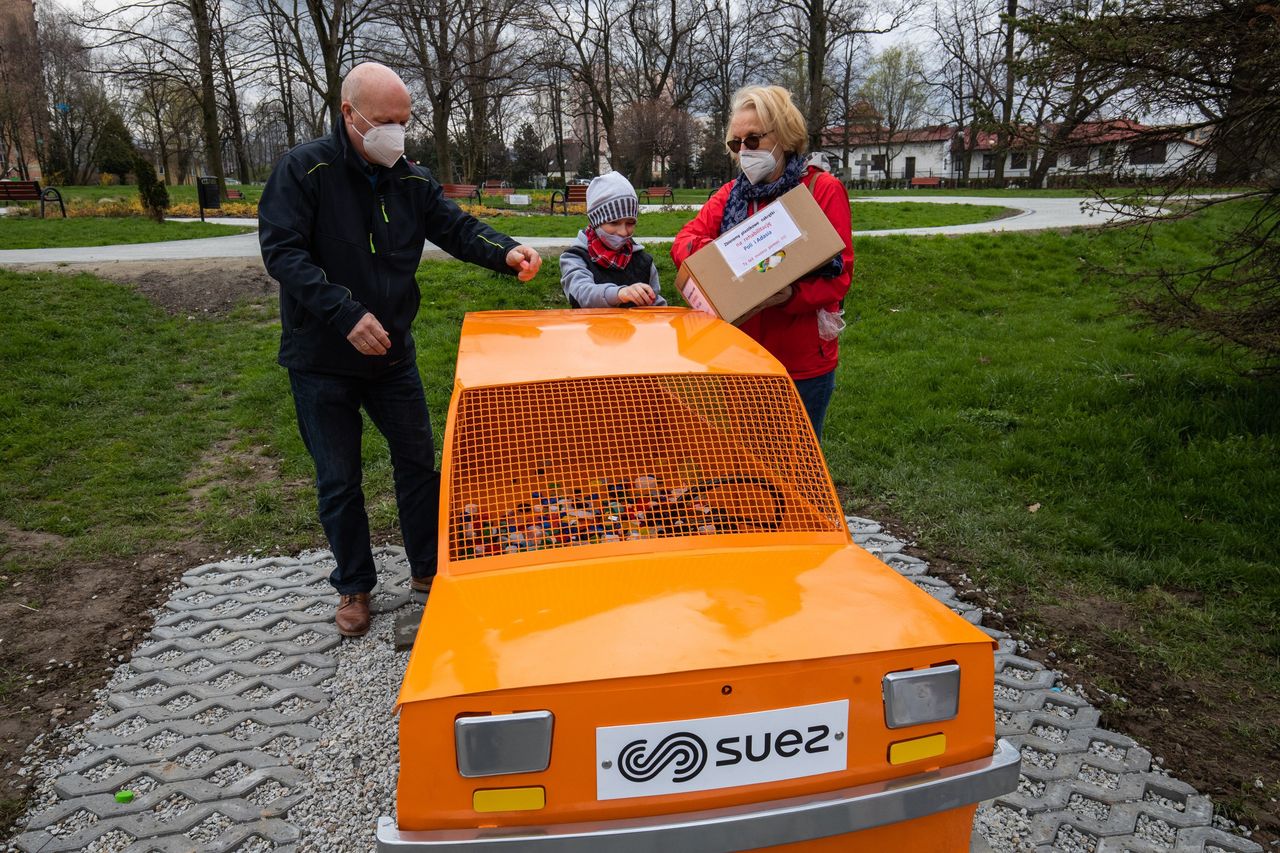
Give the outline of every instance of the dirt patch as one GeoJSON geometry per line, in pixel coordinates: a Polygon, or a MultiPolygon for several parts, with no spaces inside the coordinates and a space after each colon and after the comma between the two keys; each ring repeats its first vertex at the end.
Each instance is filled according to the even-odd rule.
{"type": "MultiPolygon", "coordinates": [[[[224,316],[245,300],[277,299],[279,286],[266,272],[260,258],[216,258],[179,261],[117,261],[74,264],[32,264],[13,267],[20,271],[51,271],[70,275],[85,273],[128,286],[172,315],[201,316],[224,316]]],[[[434,250],[424,253],[424,260],[450,259],[446,252],[434,250]]],[[[539,250],[545,259],[558,255],[561,250],[539,250]]]]}
{"type": "MultiPolygon", "coordinates": [[[[975,584],[972,576],[975,562],[962,554],[926,550],[910,545],[904,551],[930,563],[930,573],[950,583],[960,599],[984,607],[983,624],[1009,632],[1032,647],[1025,655],[1063,673],[1069,683],[1080,685],[1102,714],[1101,726],[1134,738],[1153,753],[1174,776],[1209,797],[1232,818],[1251,828],[1258,828],[1251,838],[1264,846],[1280,843],[1280,809],[1273,798],[1280,797],[1280,728],[1276,716],[1280,696],[1265,692],[1227,671],[1215,680],[1191,680],[1173,675],[1165,666],[1115,642],[1116,632],[1134,632],[1142,619],[1128,604],[1068,590],[1060,592],[1057,603],[1046,606],[1028,592],[1005,594],[998,600],[975,584]]],[[[917,536],[884,505],[856,503],[859,514],[876,520],[897,537],[912,544],[917,536]]]]}
{"type": "Polygon", "coordinates": [[[122,261],[79,264],[63,264],[23,268],[36,268],[70,274],[87,273],[128,286],[172,315],[209,316],[226,314],[244,300],[277,296],[277,284],[267,274],[259,258],[221,258],[184,261],[122,261]]]}
{"type": "Polygon", "coordinates": [[[217,442],[202,455],[193,472],[186,480],[188,495],[193,499],[193,510],[197,513],[206,506],[205,500],[212,490],[222,487],[252,487],[270,481],[278,482],[283,480],[279,458],[269,455],[267,447],[260,445],[243,446],[241,437],[233,436],[217,442]]]}
{"type": "Polygon", "coordinates": [[[42,532],[22,530],[4,521],[0,521],[0,555],[13,551],[28,553],[61,548],[66,542],[65,538],[54,534],[42,532]]]}
{"type": "MultiPolygon", "coordinates": [[[[69,560],[53,569],[31,570],[0,588],[0,835],[8,837],[12,822],[24,812],[33,780],[19,774],[20,760],[28,747],[59,726],[88,716],[95,708],[94,694],[152,625],[151,611],[166,601],[170,589],[184,571],[218,556],[210,544],[194,540],[169,544],[163,552],[89,563],[69,560]]],[[[128,286],[173,315],[209,316],[226,314],[242,302],[276,296],[277,288],[257,259],[212,259],[186,262],[113,262],[39,267],[64,274],[88,273],[128,286]]],[[[239,484],[278,475],[278,462],[261,447],[242,448],[233,436],[211,448],[187,480],[197,504],[216,485],[239,484]]],[[[64,550],[60,537],[0,526],[0,553],[22,565],[40,565],[64,550]]]]}
{"type": "MultiPolygon", "coordinates": [[[[170,588],[184,570],[207,561],[213,556],[208,548],[194,542],[177,544],[164,551],[129,559],[83,563],[72,561],[48,570],[24,572],[19,581],[7,583],[0,591],[0,835],[8,837],[11,823],[23,813],[34,779],[19,774],[20,760],[32,741],[59,726],[85,717],[95,709],[94,695],[151,625],[150,611],[165,601],[170,588]]],[[[40,546],[37,539],[7,536],[8,556],[23,560],[23,555],[40,546]]]]}

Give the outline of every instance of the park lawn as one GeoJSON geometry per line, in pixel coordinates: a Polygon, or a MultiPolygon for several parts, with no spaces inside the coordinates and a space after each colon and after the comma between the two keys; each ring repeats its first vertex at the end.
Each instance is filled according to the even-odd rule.
{"type": "MultiPolygon", "coordinates": [[[[1132,605],[1135,620],[1111,639],[1180,676],[1225,679],[1279,691],[1280,544],[1273,534],[1280,520],[1280,398],[1273,384],[1242,378],[1232,360],[1201,345],[1138,328],[1122,313],[1115,281],[1085,275],[1084,258],[1130,265],[1201,256],[1224,212],[1162,229],[1153,247],[1132,250],[1126,231],[994,235],[953,238],[860,238],[837,390],[823,447],[849,510],[891,513],[923,546],[951,556],[993,593],[1051,605],[1066,593],[1132,605]]],[[[267,303],[246,306],[230,317],[191,320],[167,316],[128,290],[89,278],[0,272],[0,360],[6,367],[0,400],[0,525],[51,535],[50,560],[127,554],[193,534],[238,553],[260,548],[286,552],[321,543],[307,458],[296,433],[284,371],[275,366],[275,309],[267,303]],[[277,467],[268,477],[249,469],[254,458],[277,467]]],[[[414,330],[437,437],[442,435],[461,318],[467,310],[563,307],[554,261],[530,284],[451,262],[426,262],[418,273],[424,301],[414,330]]],[[[389,462],[381,451],[366,456],[368,503],[374,528],[393,535],[395,514],[389,462]]],[[[0,553],[0,571],[10,577],[32,568],[0,553]]],[[[665,285],[673,267],[660,251],[657,262],[665,285]]],[[[382,440],[370,429],[366,447],[382,451],[382,440]]]]}
{"type": "Polygon", "coordinates": [[[44,218],[13,217],[0,219],[0,250],[58,248],[146,243],[222,236],[245,233],[254,229],[247,227],[208,223],[189,223],[166,221],[160,224],[145,218],[44,218]]]}
{"type": "MultiPolygon", "coordinates": [[[[65,201],[78,200],[86,201],[117,200],[130,200],[138,197],[138,187],[132,183],[127,185],[99,186],[80,185],[57,187],[65,201]]],[[[172,204],[185,203],[195,204],[197,200],[197,187],[193,184],[183,184],[166,186],[172,204]]],[[[260,199],[264,184],[252,184],[242,185],[228,184],[228,190],[239,190],[244,196],[244,202],[255,203],[260,199]]]]}
{"type": "MultiPolygon", "coordinates": [[[[1007,214],[1007,209],[993,206],[956,204],[948,205],[910,202],[898,203],[876,203],[854,204],[852,210],[854,231],[864,231],[900,228],[928,227],[989,221],[1007,214]]],[[[582,214],[562,215],[533,215],[487,217],[483,220],[498,230],[518,237],[575,236],[587,223],[582,214]]],[[[638,219],[636,236],[642,243],[646,237],[672,237],[696,215],[696,211],[675,210],[641,213],[638,219]]]]}
{"type": "Polygon", "coordinates": [[[858,203],[855,199],[852,203],[852,227],[855,232],[907,228],[934,227],[984,222],[1014,214],[1012,209],[990,205],[942,204],[923,202],[892,202],[858,203]]]}

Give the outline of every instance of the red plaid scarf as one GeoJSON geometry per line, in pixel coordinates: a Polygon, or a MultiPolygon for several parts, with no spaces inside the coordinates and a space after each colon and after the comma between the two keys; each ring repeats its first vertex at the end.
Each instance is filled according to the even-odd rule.
{"type": "Polygon", "coordinates": [[[616,250],[610,249],[600,238],[593,227],[588,227],[585,232],[587,237],[587,249],[590,260],[601,267],[619,269],[625,269],[630,263],[634,247],[634,242],[630,238],[622,247],[616,250]]]}

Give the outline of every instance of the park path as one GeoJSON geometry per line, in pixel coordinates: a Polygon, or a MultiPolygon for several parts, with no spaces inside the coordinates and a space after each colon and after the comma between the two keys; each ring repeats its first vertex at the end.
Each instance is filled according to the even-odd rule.
{"type": "MultiPolygon", "coordinates": [[[[37,777],[35,801],[6,848],[25,853],[183,851],[282,851],[346,853],[371,849],[378,817],[393,814],[398,752],[396,719],[389,713],[409,656],[395,649],[393,610],[422,607],[410,592],[404,549],[385,547],[375,552],[381,580],[373,595],[374,624],[369,636],[343,643],[332,622],[331,556],[324,551],[288,557],[230,559],[189,570],[130,659],[118,666],[93,716],[60,731],[61,755],[42,760],[29,753],[21,772],[37,777]]],[[[1171,776],[1147,747],[1099,725],[1100,713],[1059,674],[1026,656],[1027,644],[983,624],[984,611],[966,600],[873,520],[848,517],[853,540],[987,634],[995,641],[995,732],[1021,749],[1022,763],[1018,789],[979,808],[972,853],[1160,853],[1262,853],[1263,848],[1214,816],[1210,800],[1171,776]]]]}
{"type": "MultiPolygon", "coordinates": [[[[926,196],[913,195],[854,198],[853,203],[924,202],[942,204],[966,204],[1007,208],[1018,211],[1014,216],[983,222],[948,226],[853,232],[857,236],[876,236],[897,234],[920,235],[950,235],[1050,229],[1105,224],[1107,216],[1092,210],[1093,200],[1084,198],[926,196]]],[[[11,265],[136,261],[193,260],[215,258],[255,258],[261,256],[256,232],[233,236],[154,243],[48,249],[0,250],[0,266],[11,265]]],[[[515,233],[516,240],[540,250],[566,249],[572,244],[574,237],[522,237],[515,233]]],[[[255,219],[209,218],[211,222],[257,227],[255,219]]],[[[644,238],[645,243],[668,243],[671,237],[644,238]]],[[[699,205],[676,205],[674,209],[697,211],[699,205]]],[[[439,247],[427,242],[423,252],[438,251],[439,247]]],[[[655,205],[642,205],[645,212],[663,209],[655,205]]]]}

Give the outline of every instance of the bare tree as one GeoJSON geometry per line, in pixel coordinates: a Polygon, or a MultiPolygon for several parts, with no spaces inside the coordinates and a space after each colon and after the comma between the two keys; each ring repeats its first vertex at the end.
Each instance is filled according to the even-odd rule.
{"type": "Polygon", "coordinates": [[[43,59],[43,85],[51,106],[49,172],[56,175],[60,172],[67,183],[86,183],[93,175],[99,139],[114,108],[93,68],[91,53],[80,37],[80,25],[68,13],[49,9],[39,30],[40,55],[43,59]]]}
{"type": "Polygon", "coordinates": [[[945,99],[951,119],[961,132],[958,149],[961,177],[970,178],[973,153],[977,150],[980,134],[986,127],[985,119],[993,115],[999,95],[997,88],[1002,51],[998,12],[995,5],[998,0],[950,0],[949,4],[935,6],[931,25],[940,61],[931,81],[945,99]]]}
{"type": "Polygon", "coordinates": [[[595,129],[597,122],[602,129],[610,152],[617,151],[618,143],[615,127],[617,117],[615,81],[617,61],[622,54],[620,43],[625,37],[620,24],[629,9],[619,0],[549,0],[544,6],[545,26],[560,35],[558,42],[554,42],[549,48],[563,57],[559,62],[579,89],[579,119],[582,123],[584,142],[590,146],[598,146],[599,142],[595,129]]]}
{"type": "Polygon", "coordinates": [[[631,95],[635,101],[663,101],[679,109],[687,107],[696,95],[701,82],[702,41],[709,36],[704,23],[712,10],[694,0],[631,0],[626,16],[629,37],[625,42],[633,82],[631,95]]]}
{"type": "Polygon", "coordinates": [[[809,132],[809,146],[814,149],[821,147],[823,133],[829,112],[830,96],[826,74],[826,61],[847,39],[860,40],[871,34],[883,34],[893,31],[906,20],[912,9],[905,0],[889,0],[888,4],[877,8],[848,0],[782,0],[779,6],[784,24],[777,31],[782,38],[784,63],[788,57],[794,64],[795,78],[789,82],[799,95],[809,132]]]}
{"type": "Polygon", "coordinates": [[[325,106],[330,124],[336,126],[340,120],[341,86],[344,69],[349,69],[365,56],[357,44],[360,31],[370,23],[379,9],[381,0],[260,0],[260,7],[272,23],[280,25],[294,60],[293,68],[298,71],[302,80],[325,106]]]}
{"type": "Polygon", "coordinates": [[[199,107],[205,162],[225,197],[225,178],[221,148],[221,133],[217,71],[214,63],[213,40],[216,28],[217,0],[139,0],[93,17],[85,22],[86,30],[99,37],[98,49],[115,49],[115,60],[107,71],[116,77],[126,77],[135,71],[133,64],[144,44],[153,49],[147,62],[154,68],[154,56],[162,57],[169,77],[190,86],[199,107]]]}
{"type": "Polygon", "coordinates": [[[464,173],[476,180],[490,176],[490,156],[496,147],[504,153],[502,119],[504,101],[514,94],[525,90],[530,76],[524,71],[526,57],[521,51],[514,27],[522,18],[523,0],[482,0],[466,4],[466,23],[460,56],[463,87],[466,97],[463,103],[463,137],[470,143],[463,151],[464,173]]]}
{"type": "Polygon", "coordinates": [[[866,81],[860,91],[863,99],[879,116],[880,120],[871,132],[886,160],[886,174],[891,174],[894,159],[903,149],[906,138],[905,131],[915,127],[928,115],[929,87],[924,77],[924,62],[921,53],[912,46],[891,46],[875,56],[870,63],[866,81]]]}

